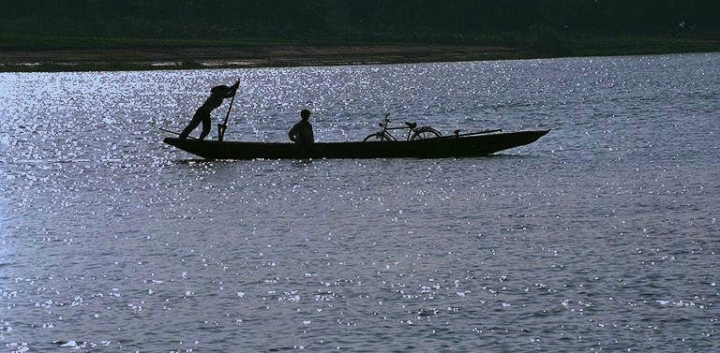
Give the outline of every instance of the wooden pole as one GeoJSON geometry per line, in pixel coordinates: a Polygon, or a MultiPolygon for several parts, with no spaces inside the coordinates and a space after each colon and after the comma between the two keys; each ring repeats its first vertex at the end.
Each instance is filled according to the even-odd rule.
{"type": "Polygon", "coordinates": [[[218,141],[222,142],[224,137],[224,134],[226,130],[229,117],[234,101],[235,97],[237,93],[237,86],[231,100],[231,101],[225,118],[223,123],[222,124],[218,124],[218,141]]]}

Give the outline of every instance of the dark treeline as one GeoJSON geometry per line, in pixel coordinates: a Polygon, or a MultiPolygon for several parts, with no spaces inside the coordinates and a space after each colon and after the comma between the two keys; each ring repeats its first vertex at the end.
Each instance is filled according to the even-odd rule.
{"type": "Polygon", "coordinates": [[[285,40],[316,43],[369,42],[407,42],[473,44],[488,44],[492,41],[507,40],[538,31],[552,31],[560,36],[580,37],[645,36],[712,36],[720,33],[720,1],[716,0],[295,0],[74,0],[0,0],[0,33],[6,35],[120,37],[129,38],[280,41],[285,40]]]}

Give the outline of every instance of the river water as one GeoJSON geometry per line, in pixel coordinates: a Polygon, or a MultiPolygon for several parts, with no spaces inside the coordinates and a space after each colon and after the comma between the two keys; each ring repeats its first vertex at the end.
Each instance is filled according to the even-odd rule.
{"type": "MultiPolygon", "coordinates": [[[[720,235],[718,195],[720,191],[720,54],[681,55],[399,65],[182,71],[0,74],[0,345],[7,352],[332,352],[598,352],[607,351],[704,352],[720,351],[720,235]],[[232,84],[238,77],[242,85],[230,115],[226,140],[283,141],[302,108],[312,109],[316,141],[359,140],[373,131],[386,112],[394,122],[415,121],[447,133],[456,129],[553,130],[535,143],[485,158],[424,160],[202,161],[163,144],[164,129],[181,130],[215,84],[232,84]]],[[[227,114],[227,102],[214,113],[214,125],[227,114]]]]}

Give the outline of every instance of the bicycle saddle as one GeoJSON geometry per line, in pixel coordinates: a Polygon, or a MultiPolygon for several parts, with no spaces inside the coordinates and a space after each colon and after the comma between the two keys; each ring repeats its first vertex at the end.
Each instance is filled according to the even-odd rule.
{"type": "Polygon", "coordinates": [[[414,123],[406,122],[404,123],[411,129],[412,129],[416,128],[417,124],[418,123],[414,123]]]}

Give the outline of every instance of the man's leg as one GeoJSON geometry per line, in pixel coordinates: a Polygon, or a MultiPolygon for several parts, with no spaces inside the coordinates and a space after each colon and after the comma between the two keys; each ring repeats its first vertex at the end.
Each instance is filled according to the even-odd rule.
{"type": "Polygon", "coordinates": [[[199,139],[202,140],[210,133],[211,129],[211,118],[209,114],[202,116],[202,131],[200,135],[199,139]]]}
{"type": "Polygon", "coordinates": [[[201,120],[197,113],[192,119],[190,123],[187,126],[181,133],[179,137],[181,139],[186,139],[191,132],[200,124],[201,120]]]}

